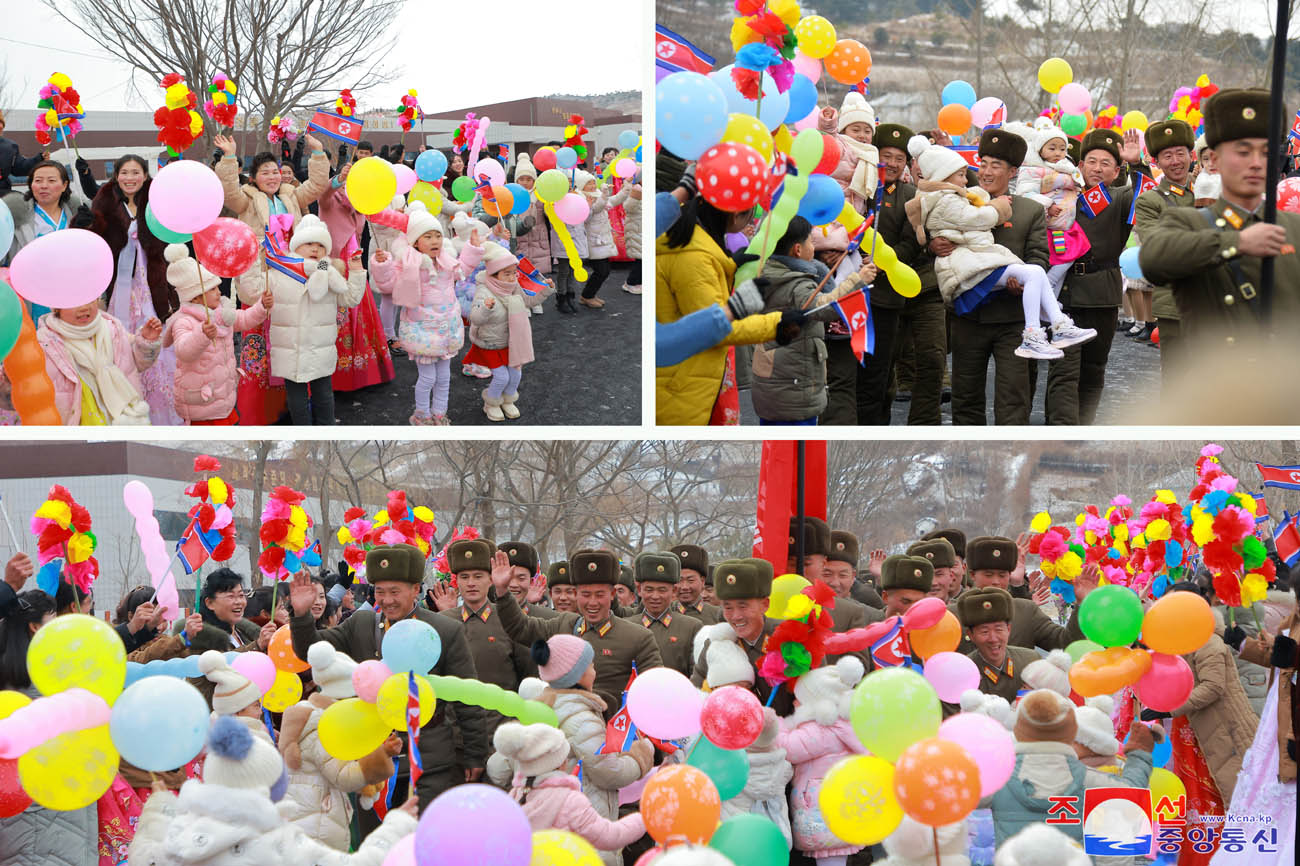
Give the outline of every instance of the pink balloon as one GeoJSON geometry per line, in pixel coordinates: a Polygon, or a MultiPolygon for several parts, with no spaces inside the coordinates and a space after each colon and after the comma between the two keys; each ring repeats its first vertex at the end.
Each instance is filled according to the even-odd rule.
{"type": "Polygon", "coordinates": [[[19,708],[0,721],[0,758],[15,758],[64,733],[97,727],[110,723],[111,712],[106,702],[100,697],[82,688],[71,688],[50,696],[38,698],[31,703],[19,708]]]}
{"type": "Polygon", "coordinates": [[[957,652],[939,652],[930,657],[924,664],[924,676],[933,685],[941,700],[951,703],[958,703],[964,691],[979,688],[980,674],[977,666],[971,659],[957,652]]]}
{"type": "Polygon", "coordinates": [[[982,798],[997,792],[1009,779],[1015,767],[1015,744],[1011,733],[1002,725],[990,717],[975,713],[960,713],[942,722],[938,737],[962,746],[976,763],[979,769],[982,798]]]}
{"type": "Polygon", "coordinates": [[[9,280],[16,293],[29,301],[55,309],[78,307],[96,301],[107,288],[113,272],[113,255],[108,245],[101,236],[85,229],[68,229],[49,233],[30,242],[14,256],[9,271],[9,280]]]}
{"type": "Polygon", "coordinates": [[[413,188],[418,179],[414,170],[405,164],[394,164],[393,170],[397,180],[396,193],[404,195],[413,188]]]}
{"type": "Polygon", "coordinates": [[[947,609],[943,601],[935,597],[927,597],[913,604],[903,616],[903,625],[912,630],[921,630],[933,627],[941,621],[947,609]]]}
{"type": "Polygon", "coordinates": [[[1067,114],[1082,114],[1090,108],[1091,102],[1091,95],[1087,88],[1075,82],[1071,82],[1061,87],[1058,96],[1058,101],[1063,112],[1067,114]]]}
{"type": "Polygon", "coordinates": [[[258,260],[258,245],[251,228],[239,219],[226,217],[214,220],[205,228],[194,233],[193,241],[198,260],[212,273],[222,277],[236,277],[244,273],[258,260]]]}
{"type": "Polygon", "coordinates": [[[817,129],[821,108],[814,108],[806,117],[794,123],[794,128],[798,131],[802,131],[806,129],[817,129]]]}
{"type": "Polygon", "coordinates": [[[1187,662],[1180,656],[1151,652],[1152,665],[1148,672],[1137,681],[1136,688],[1137,696],[1144,706],[1159,712],[1172,712],[1185,703],[1194,686],[1194,677],[1187,662]]]}
{"type": "Polygon", "coordinates": [[[231,665],[232,669],[249,679],[264,696],[272,687],[277,675],[277,670],[271,659],[264,653],[256,651],[239,653],[231,665]]]}
{"type": "Polygon", "coordinates": [[[577,225],[585,221],[590,213],[590,207],[585,196],[579,193],[568,193],[553,205],[557,216],[564,223],[568,225],[577,225]]]}
{"type": "Polygon", "coordinates": [[[176,160],[165,165],[152,180],[149,187],[149,205],[156,219],[165,227],[179,233],[192,234],[204,229],[220,215],[224,200],[224,194],[221,182],[213,170],[196,160],[176,160]]]}
{"type": "Polygon", "coordinates": [[[818,82],[822,73],[822,64],[820,60],[814,59],[809,57],[797,49],[792,62],[793,64],[795,73],[804,75],[810,79],[814,84],[818,82]]]}
{"type": "Polygon", "coordinates": [[[661,739],[673,739],[692,736],[700,731],[700,718],[705,696],[681,673],[671,668],[659,667],[639,674],[628,691],[627,704],[632,721],[646,734],[661,739]]]}
{"type": "Polygon", "coordinates": [[[614,172],[619,178],[629,178],[634,176],[637,171],[637,165],[635,161],[629,158],[623,158],[616,161],[614,172]]]}
{"type": "Polygon", "coordinates": [[[700,716],[700,725],[705,737],[718,747],[729,750],[744,749],[751,745],[763,731],[763,707],[753,693],[738,686],[727,686],[710,693],[705,699],[700,716]]]}
{"type": "Polygon", "coordinates": [[[1001,108],[1005,108],[1004,102],[996,97],[988,96],[977,100],[971,108],[972,125],[978,129],[982,129],[991,123],[994,112],[1001,108]]]}
{"type": "Polygon", "coordinates": [[[364,701],[371,703],[376,702],[378,690],[387,679],[392,676],[392,672],[384,662],[372,659],[361,662],[354,670],[352,680],[357,696],[364,701]]]}
{"type": "Polygon", "coordinates": [[[416,866],[415,843],[415,834],[408,834],[393,845],[383,861],[381,866],[416,866]]]}
{"type": "Polygon", "coordinates": [[[493,158],[485,158],[477,162],[475,168],[475,178],[487,177],[492,185],[503,186],[506,182],[506,173],[500,162],[493,158]]]}

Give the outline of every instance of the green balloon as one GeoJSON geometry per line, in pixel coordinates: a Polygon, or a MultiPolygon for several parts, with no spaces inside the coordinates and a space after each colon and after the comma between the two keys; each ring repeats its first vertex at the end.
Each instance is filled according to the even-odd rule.
{"type": "Polygon", "coordinates": [[[1105,647],[1128,646],[1138,639],[1142,625],[1144,613],[1140,599],[1134,591],[1126,587],[1117,585],[1106,585],[1090,592],[1079,607],[1078,616],[1079,626],[1085,637],[1105,647]]]}
{"type": "Polygon", "coordinates": [[[504,715],[517,718],[525,707],[525,700],[516,693],[507,691],[500,701],[501,707],[499,711],[504,715]]]}
{"type": "Polygon", "coordinates": [[[6,357],[18,340],[22,326],[23,316],[23,306],[21,300],[10,286],[0,279],[0,362],[6,357]]]}
{"type": "Polygon", "coordinates": [[[935,688],[920,674],[906,667],[891,667],[877,670],[867,676],[855,687],[850,710],[850,721],[863,746],[872,754],[892,763],[912,744],[937,735],[942,719],[942,710],[935,688]]]}
{"type": "Polygon", "coordinates": [[[534,188],[535,193],[543,202],[554,203],[558,201],[569,192],[570,185],[568,177],[562,172],[557,169],[548,169],[537,178],[534,188]]]}
{"type": "Polygon", "coordinates": [[[465,175],[454,180],[452,184],[452,193],[456,200],[463,203],[473,201],[475,184],[473,180],[465,175]]]}
{"type": "Polygon", "coordinates": [[[701,770],[712,780],[718,791],[720,799],[725,801],[740,794],[748,778],[749,764],[744,750],[729,750],[721,748],[702,736],[693,748],[686,763],[701,770]]]}
{"type": "Polygon", "coordinates": [[[1060,126],[1063,132],[1070,136],[1077,136],[1082,134],[1085,130],[1087,126],[1087,117],[1081,115],[1063,115],[1060,126]]]}
{"type": "Polygon", "coordinates": [[[146,205],[146,222],[149,229],[155,237],[167,243],[186,243],[192,240],[192,235],[173,231],[160,223],[154,214],[151,207],[146,205]]]}
{"type": "Polygon", "coordinates": [[[1065,650],[1072,660],[1077,663],[1083,656],[1091,652],[1103,650],[1101,645],[1090,640],[1083,639],[1074,641],[1067,646],[1065,650]]]}
{"type": "Polygon", "coordinates": [[[518,716],[519,721],[524,724],[545,724],[552,727],[559,727],[558,717],[553,708],[539,701],[531,700],[526,700],[523,707],[518,716]]]}
{"type": "Polygon", "coordinates": [[[764,816],[748,813],[734,816],[721,823],[707,845],[723,854],[733,863],[748,866],[785,866],[789,861],[790,855],[784,835],[774,822],[764,816]]]}

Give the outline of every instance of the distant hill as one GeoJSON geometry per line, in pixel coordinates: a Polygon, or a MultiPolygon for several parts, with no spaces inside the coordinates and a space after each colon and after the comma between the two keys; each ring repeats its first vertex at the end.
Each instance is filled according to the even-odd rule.
{"type": "Polygon", "coordinates": [[[588,102],[598,107],[627,114],[640,114],[642,107],[642,93],[638,90],[632,91],[620,91],[594,95],[556,94],[551,94],[546,98],[580,100],[588,102]]]}

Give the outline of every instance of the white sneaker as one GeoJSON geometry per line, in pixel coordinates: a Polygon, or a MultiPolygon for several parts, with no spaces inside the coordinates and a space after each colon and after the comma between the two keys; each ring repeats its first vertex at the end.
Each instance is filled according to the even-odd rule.
{"type": "Polygon", "coordinates": [[[1144,330],[1146,325],[1145,322],[1137,321],[1135,320],[1133,327],[1128,330],[1128,336],[1135,336],[1139,334],[1144,330]]]}
{"type": "Polygon", "coordinates": [[[1077,327],[1070,318],[1066,317],[1054,324],[1050,328],[1052,335],[1051,346],[1060,349],[1087,342],[1096,337],[1097,333],[1095,329],[1077,327]]]}
{"type": "Polygon", "coordinates": [[[642,295],[642,289],[641,285],[633,286],[625,283],[622,287],[622,290],[627,293],[634,295],[642,295]]]}
{"type": "Polygon", "coordinates": [[[1040,328],[1025,328],[1022,343],[1013,353],[1020,357],[1039,360],[1051,360],[1063,358],[1064,354],[1060,349],[1047,342],[1045,331],[1040,328]]]}
{"type": "Polygon", "coordinates": [[[532,314],[539,316],[543,315],[545,310],[544,306],[540,304],[534,307],[530,307],[532,314]]]}

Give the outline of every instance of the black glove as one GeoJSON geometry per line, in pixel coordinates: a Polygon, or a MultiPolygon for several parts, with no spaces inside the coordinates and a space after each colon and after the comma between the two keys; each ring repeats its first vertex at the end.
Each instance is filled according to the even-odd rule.
{"type": "Polygon", "coordinates": [[[691,163],[678,181],[677,186],[685,189],[692,198],[698,195],[698,188],[695,178],[695,163],[691,163]]]}
{"type": "Polygon", "coordinates": [[[1140,720],[1144,722],[1150,722],[1172,717],[1170,713],[1165,712],[1161,712],[1148,708],[1141,711],[1140,716],[1140,720]]]}
{"type": "Polygon", "coordinates": [[[1243,629],[1236,625],[1225,630],[1223,637],[1224,643],[1236,650],[1240,650],[1241,644],[1247,636],[1243,629]]]}
{"type": "Polygon", "coordinates": [[[83,158],[79,157],[75,159],[74,165],[78,174],[88,172],[90,168],[89,163],[83,158]]]}
{"type": "Polygon", "coordinates": [[[90,209],[85,205],[79,206],[70,223],[70,228],[90,228],[93,223],[93,218],[90,209]]]}
{"type": "Polygon", "coordinates": [[[782,346],[787,345],[795,339],[801,333],[801,324],[806,320],[807,316],[803,310],[788,310],[783,312],[777,328],[776,342],[782,346]]]}
{"type": "Polygon", "coordinates": [[[751,262],[756,262],[760,260],[760,256],[747,252],[744,250],[740,250],[732,254],[733,262],[739,267],[751,262]]]}
{"type": "Polygon", "coordinates": [[[1274,668],[1285,669],[1294,669],[1297,665],[1297,643],[1293,638],[1280,634],[1275,637],[1270,662],[1274,668]]]}

